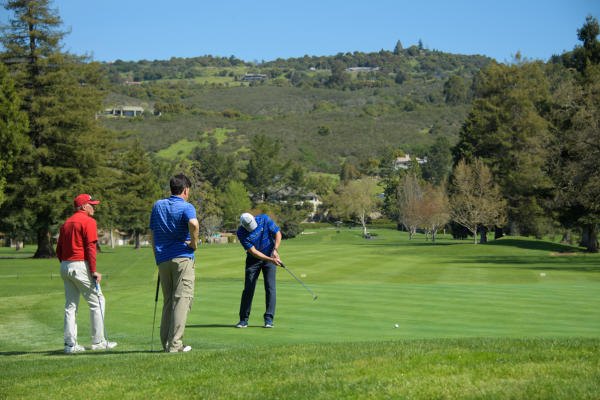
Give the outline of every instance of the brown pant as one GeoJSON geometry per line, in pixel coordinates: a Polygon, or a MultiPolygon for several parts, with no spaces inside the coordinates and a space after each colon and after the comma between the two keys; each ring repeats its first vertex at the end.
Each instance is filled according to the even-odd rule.
{"type": "Polygon", "coordinates": [[[183,346],[182,340],[188,314],[192,306],[194,294],[195,270],[193,259],[184,257],[185,258],[175,258],[171,260],[163,262],[158,265],[163,297],[163,308],[160,332],[161,340],[164,350],[170,352],[178,352],[183,346]]]}

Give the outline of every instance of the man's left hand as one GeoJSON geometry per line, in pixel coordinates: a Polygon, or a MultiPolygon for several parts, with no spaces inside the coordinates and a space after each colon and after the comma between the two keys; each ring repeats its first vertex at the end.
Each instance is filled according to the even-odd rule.
{"type": "Polygon", "coordinates": [[[102,276],[101,274],[97,272],[94,272],[91,274],[93,278],[96,281],[94,282],[100,283],[102,276]]]}

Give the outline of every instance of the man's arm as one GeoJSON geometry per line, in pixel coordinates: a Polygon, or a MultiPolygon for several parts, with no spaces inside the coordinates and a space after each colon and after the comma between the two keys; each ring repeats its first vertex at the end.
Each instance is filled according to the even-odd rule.
{"type": "Polygon", "coordinates": [[[198,243],[199,239],[199,223],[196,217],[188,221],[188,227],[190,234],[191,239],[190,242],[185,242],[189,245],[188,246],[196,250],[197,248],[198,243]]]}
{"type": "Polygon", "coordinates": [[[280,265],[280,258],[278,253],[278,249],[280,245],[282,239],[282,235],[280,229],[275,235],[275,242],[271,257],[276,258],[279,262],[275,264],[280,265]]]}
{"type": "Polygon", "coordinates": [[[156,251],[154,245],[153,229],[149,229],[149,234],[150,242],[155,258],[156,256],[156,251]]]}
{"type": "Polygon", "coordinates": [[[84,257],[88,264],[90,273],[95,280],[98,284],[101,280],[102,275],[96,271],[96,241],[92,241],[85,244],[84,251],[84,257]]]}
{"type": "Polygon", "coordinates": [[[277,265],[281,267],[281,262],[278,255],[276,255],[275,256],[276,252],[274,252],[274,256],[270,257],[266,255],[258,250],[254,246],[247,250],[249,254],[258,259],[259,259],[272,262],[277,265]]]}
{"type": "Polygon", "coordinates": [[[101,280],[102,276],[96,269],[96,260],[97,256],[96,251],[98,239],[96,221],[90,218],[91,222],[86,226],[84,233],[83,245],[84,249],[84,258],[88,263],[89,271],[92,276],[98,284],[101,280]]]}
{"type": "Polygon", "coordinates": [[[62,262],[61,256],[62,256],[63,239],[63,235],[61,231],[59,234],[59,237],[56,249],[56,255],[60,262],[62,262]]]}

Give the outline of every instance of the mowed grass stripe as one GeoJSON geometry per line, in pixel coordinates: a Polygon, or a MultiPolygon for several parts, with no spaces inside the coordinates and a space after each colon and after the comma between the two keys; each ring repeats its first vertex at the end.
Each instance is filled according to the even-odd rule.
{"type": "MultiPolygon", "coordinates": [[[[278,269],[278,301],[274,329],[263,329],[264,295],[262,277],[257,286],[249,329],[234,329],[243,285],[244,253],[239,244],[203,246],[197,253],[195,302],[188,318],[184,341],[195,349],[189,355],[149,354],[157,272],[150,249],[134,250],[130,248],[106,249],[98,258],[99,270],[105,274],[102,284],[107,300],[107,337],[120,343],[116,349],[68,357],[61,354],[64,295],[61,278],[49,279],[59,271],[57,260],[0,259],[0,275],[20,274],[24,278],[1,278],[0,325],[0,398],[307,398],[539,398],[600,398],[600,255],[573,256],[569,258],[549,256],[551,251],[570,248],[544,242],[509,238],[501,244],[475,246],[445,239],[434,245],[418,237],[410,242],[405,233],[384,230],[373,240],[361,240],[359,230],[324,230],[283,243],[281,252],[287,265],[320,297],[316,300],[284,270],[278,269]],[[84,390],[71,377],[74,369],[84,376],[98,377],[84,390]]],[[[78,320],[80,344],[89,345],[89,310],[82,299],[78,320]]],[[[154,349],[159,350],[158,330],[163,296],[158,301],[154,349]]]]}
{"type": "Polygon", "coordinates": [[[290,346],[199,352],[182,355],[156,354],[110,354],[100,353],[68,357],[49,354],[42,357],[11,357],[5,364],[8,368],[2,370],[3,384],[0,395],[11,398],[129,398],[133,399],[156,398],[231,398],[235,399],[284,398],[413,398],[420,399],[443,398],[468,398],[565,399],[594,398],[599,389],[600,375],[597,364],[600,345],[596,339],[461,339],[457,340],[427,340],[290,346]],[[98,376],[83,391],[68,373],[74,369],[86,376],[98,376]]]}

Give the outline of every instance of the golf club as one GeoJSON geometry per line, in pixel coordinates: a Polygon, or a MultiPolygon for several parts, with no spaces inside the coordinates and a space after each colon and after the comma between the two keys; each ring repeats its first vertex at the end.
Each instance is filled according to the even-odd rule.
{"type": "Polygon", "coordinates": [[[318,297],[299,279],[281,262],[280,261],[281,266],[295,278],[313,297],[313,300],[316,300],[318,297]]]}
{"type": "Polygon", "coordinates": [[[100,296],[100,291],[99,286],[97,281],[95,281],[95,286],[97,291],[97,295],[99,303],[100,311],[102,319],[103,328],[104,332],[105,347],[105,351],[108,352],[108,339],[107,337],[105,324],[104,317],[104,313],[100,296]]]}
{"type": "Polygon", "coordinates": [[[160,285],[160,275],[158,275],[157,279],[157,283],[155,299],[154,315],[153,320],[152,333],[151,348],[151,352],[153,352],[153,342],[155,327],[155,321],[157,305],[159,289],[160,285]]]}

